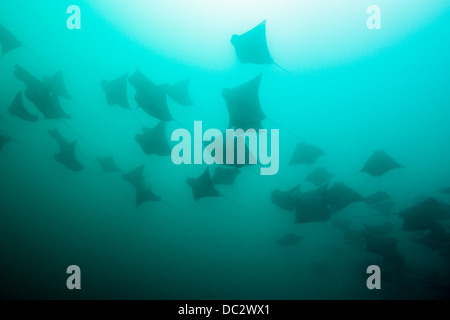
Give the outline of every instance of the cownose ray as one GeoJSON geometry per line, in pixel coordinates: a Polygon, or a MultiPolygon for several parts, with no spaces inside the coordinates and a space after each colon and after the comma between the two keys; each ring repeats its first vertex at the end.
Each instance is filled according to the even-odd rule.
{"type": "Polygon", "coordinates": [[[75,154],[76,141],[70,142],[65,139],[60,133],[57,129],[50,129],[48,132],[50,136],[56,140],[59,146],[59,152],[54,155],[54,159],[66,167],[72,170],[77,172],[82,170],[86,168],[78,161],[78,160],[75,154]]]}
{"type": "Polygon", "coordinates": [[[319,157],[323,156],[326,153],[322,149],[314,145],[306,143],[307,142],[303,141],[298,143],[289,163],[290,166],[302,164],[311,165],[315,163],[319,157]]]}
{"type": "Polygon", "coordinates": [[[106,98],[108,105],[112,106],[117,105],[125,109],[129,109],[129,105],[128,100],[127,93],[128,73],[126,73],[121,76],[115,79],[109,81],[105,80],[101,80],[101,86],[105,93],[106,98]]]}
{"type": "Polygon", "coordinates": [[[266,117],[261,107],[259,96],[259,89],[262,77],[262,73],[255,78],[236,87],[231,89],[227,88],[223,89],[222,94],[223,98],[225,99],[229,115],[229,121],[228,128],[243,129],[244,131],[248,129],[253,129],[257,130],[262,128],[261,122],[266,119],[266,117]]]}
{"type": "Polygon", "coordinates": [[[278,189],[272,191],[271,199],[272,203],[273,203],[282,209],[288,211],[293,211],[295,207],[295,196],[300,190],[301,185],[296,185],[296,186],[286,191],[282,191],[278,189]]]}
{"type": "Polygon", "coordinates": [[[105,157],[97,157],[96,160],[101,167],[103,172],[106,173],[108,173],[121,172],[121,171],[117,166],[116,164],[113,156],[109,156],[105,157]]]}
{"type": "Polygon", "coordinates": [[[434,228],[438,225],[438,220],[444,219],[448,217],[448,211],[446,207],[441,203],[437,201],[434,197],[430,197],[418,204],[412,206],[399,213],[399,217],[404,220],[403,223],[403,230],[408,231],[430,230],[434,228]]]}
{"type": "Polygon", "coordinates": [[[293,246],[297,244],[304,239],[305,238],[303,238],[299,236],[294,233],[288,233],[277,240],[277,243],[284,246],[293,246]]]}
{"type": "Polygon", "coordinates": [[[135,100],[138,105],[144,112],[153,117],[162,121],[166,121],[168,122],[173,120],[173,118],[168,107],[167,98],[168,90],[170,86],[167,84],[157,85],[154,83],[138,69],[133,75],[129,77],[129,83],[136,89],[135,100]]]}
{"type": "Polygon", "coordinates": [[[443,246],[449,245],[450,243],[450,233],[448,233],[441,225],[437,225],[429,231],[429,233],[422,237],[415,240],[416,242],[426,246],[434,250],[438,249],[443,246]]]}
{"type": "Polygon", "coordinates": [[[5,54],[22,46],[22,43],[4,26],[0,23],[0,42],[2,50],[2,54],[1,57],[5,56],[5,54]]]}
{"type": "Polygon", "coordinates": [[[170,156],[171,154],[171,149],[166,133],[166,122],[161,121],[153,128],[143,128],[142,134],[137,134],[135,137],[136,142],[140,145],[145,154],[149,155],[170,156]]]}
{"type": "Polygon", "coordinates": [[[329,220],[331,216],[330,212],[327,205],[327,194],[328,184],[323,185],[323,186],[311,191],[307,192],[300,192],[296,194],[295,199],[295,215],[296,213],[295,223],[323,222],[329,220]]]}
{"type": "Polygon", "coordinates": [[[404,257],[402,253],[398,251],[397,244],[399,240],[398,238],[384,236],[365,231],[362,232],[366,240],[367,247],[367,251],[378,255],[382,257],[385,261],[403,264],[404,260],[404,257]]]}
{"type": "Polygon", "coordinates": [[[341,210],[345,208],[351,204],[357,202],[365,202],[365,198],[356,191],[352,189],[347,186],[342,182],[338,182],[333,185],[327,192],[327,201],[329,206],[333,209],[337,211],[341,210]]]}
{"type": "Polygon", "coordinates": [[[140,207],[144,203],[150,201],[158,202],[162,200],[161,197],[157,196],[145,182],[144,172],[145,168],[145,165],[141,165],[127,173],[122,174],[122,179],[127,182],[133,185],[135,189],[136,193],[135,202],[136,207],[140,207]]]}
{"type": "Polygon", "coordinates": [[[371,225],[363,223],[364,229],[368,232],[372,233],[373,234],[381,235],[381,236],[389,234],[393,229],[394,225],[392,223],[388,222],[385,223],[377,225],[371,225]]]}
{"type": "Polygon", "coordinates": [[[392,170],[399,168],[405,168],[401,165],[389,155],[384,151],[375,151],[372,156],[368,159],[363,167],[360,171],[368,174],[374,177],[379,177],[392,170]]]}
{"type": "Polygon", "coordinates": [[[363,235],[360,229],[351,228],[351,226],[352,222],[348,220],[338,220],[334,222],[334,224],[343,234],[344,239],[350,244],[354,247],[360,249],[364,249],[365,245],[365,240],[363,235]]]}
{"type": "Polygon", "coordinates": [[[68,100],[73,100],[72,96],[68,93],[63,76],[62,71],[57,71],[54,75],[46,77],[44,77],[43,82],[48,85],[52,94],[58,96],[58,97],[62,97],[68,100]]]}
{"type": "Polygon", "coordinates": [[[235,180],[240,173],[241,171],[237,168],[226,168],[218,167],[214,169],[214,172],[212,177],[212,181],[213,185],[233,185],[235,181],[235,180]]]}
{"type": "Polygon", "coordinates": [[[8,109],[8,110],[12,115],[17,117],[23,120],[31,122],[36,122],[40,118],[36,115],[31,113],[25,108],[22,96],[22,92],[19,92],[15,97],[11,105],[8,109]]]}
{"type": "Polygon", "coordinates": [[[190,96],[189,92],[189,88],[191,79],[189,78],[188,78],[169,86],[167,93],[170,98],[179,104],[183,106],[191,106],[194,104],[190,96]]]}
{"type": "Polygon", "coordinates": [[[269,64],[273,64],[283,70],[287,72],[287,71],[276,63],[272,57],[268,47],[266,33],[266,19],[258,25],[249,31],[240,35],[234,34],[231,39],[231,44],[234,46],[237,58],[240,62],[245,64],[248,63],[260,65],[269,64]]]}
{"type": "Polygon", "coordinates": [[[323,167],[318,167],[305,178],[305,181],[307,181],[313,184],[317,187],[318,187],[330,181],[334,176],[334,175],[329,172],[323,167]]]}

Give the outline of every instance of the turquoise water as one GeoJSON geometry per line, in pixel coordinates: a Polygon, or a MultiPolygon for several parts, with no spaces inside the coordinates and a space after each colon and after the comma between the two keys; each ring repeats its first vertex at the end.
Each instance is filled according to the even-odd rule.
{"type": "MultiPolygon", "coordinates": [[[[382,189],[392,195],[395,214],[431,195],[448,204],[450,197],[436,190],[450,186],[450,132],[448,122],[450,118],[450,9],[446,1],[408,3],[379,1],[382,12],[382,30],[368,30],[366,24],[368,3],[349,1],[340,6],[323,1],[323,7],[311,2],[277,1],[245,2],[169,1],[164,5],[157,1],[80,1],[82,30],[66,29],[68,1],[17,1],[0,3],[0,22],[27,46],[10,52],[0,60],[0,128],[18,141],[6,144],[0,153],[0,215],[1,297],[7,299],[87,298],[92,299],[360,299],[448,298],[449,258],[413,241],[425,233],[402,231],[402,220],[396,214],[387,216],[360,202],[333,214],[331,221],[293,225],[295,213],[281,210],[271,202],[271,191],[302,183],[302,191],[314,189],[303,178],[316,167],[323,166],[335,175],[330,184],[341,181],[366,197],[382,189]],[[159,122],[138,109],[134,114],[120,107],[107,105],[100,81],[134,73],[137,67],[156,83],[173,83],[191,76],[190,94],[196,105],[184,108],[169,99],[169,108],[176,121],[168,124],[167,135],[182,125],[191,129],[195,120],[202,120],[205,128],[227,129],[228,112],[221,94],[223,88],[234,87],[263,72],[260,94],[261,105],[269,120],[262,122],[265,128],[280,129],[280,170],[277,176],[260,176],[251,169],[243,169],[233,186],[216,187],[226,198],[205,198],[195,203],[185,178],[200,176],[207,166],[175,166],[169,157],[146,156],[134,139],[144,124],[151,128],[159,122]],[[73,117],[68,126],[59,121],[45,120],[30,124],[8,114],[7,108],[18,92],[26,87],[12,75],[16,63],[40,78],[61,70],[74,101],[60,100],[64,109],[73,117]],[[382,269],[382,291],[369,291],[366,286],[366,268],[381,257],[365,250],[365,243],[351,244],[335,223],[340,220],[350,220],[352,230],[362,230],[362,222],[375,225],[390,222],[395,226],[390,236],[399,239],[398,248],[405,257],[406,268],[390,274],[391,266],[382,269]],[[292,74],[273,66],[240,65],[230,42],[231,35],[244,33],[267,18],[267,39],[274,59],[292,74]],[[125,172],[146,163],[145,179],[165,202],[148,202],[136,209],[134,189],[117,174],[102,174],[95,157],[114,155],[118,166],[125,172]],[[53,159],[58,148],[47,132],[56,127],[69,141],[78,140],[77,156],[88,169],[75,174],[53,159]],[[405,167],[376,178],[356,173],[375,150],[384,150],[405,167]],[[288,166],[299,136],[326,151],[314,166],[288,166]],[[69,291],[66,287],[68,265],[81,266],[82,291],[69,291]],[[305,239],[292,247],[281,246],[276,240],[292,231],[305,239]]],[[[127,87],[131,108],[136,109],[133,88],[127,87]]],[[[39,114],[29,101],[24,100],[28,111],[39,114]]]]}

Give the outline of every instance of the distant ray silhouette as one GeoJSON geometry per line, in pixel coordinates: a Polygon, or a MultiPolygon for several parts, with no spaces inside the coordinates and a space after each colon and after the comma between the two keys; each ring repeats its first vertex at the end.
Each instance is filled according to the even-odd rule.
{"type": "Polygon", "coordinates": [[[101,166],[102,170],[104,173],[108,173],[121,172],[121,171],[117,166],[114,160],[114,157],[112,156],[108,156],[110,157],[97,157],[96,159],[100,166],[101,166]]]}
{"type": "Polygon", "coordinates": [[[62,108],[57,95],[52,95],[49,86],[35,77],[30,73],[20,66],[16,64],[14,74],[17,78],[23,82],[27,88],[25,95],[28,100],[33,103],[33,104],[46,119],[69,119],[70,117],[62,108]]]}
{"type": "Polygon", "coordinates": [[[154,83],[138,69],[137,69],[134,74],[130,76],[128,80],[131,86],[133,86],[138,93],[144,93],[148,90],[156,87],[156,84],[154,83]]]}
{"type": "Polygon", "coordinates": [[[390,156],[383,151],[376,151],[367,161],[361,171],[370,175],[374,177],[378,177],[383,175],[389,171],[399,168],[405,168],[398,163],[390,156]]]}
{"type": "Polygon", "coordinates": [[[324,168],[322,167],[318,167],[320,168],[317,168],[305,178],[305,181],[311,182],[313,184],[318,187],[324,184],[325,183],[329,182],[330,179],[334,177],[334,175],[329,172],[324,168]]]}
{"type": "Polygon", "coordinates": [[[142,165],[138,167],[127,173],[122,174],[122,179],[131,184],[137,189],[141,187],[141,186],[145,184],[145,180],[144,175],[145,165],[142,165]]]}
{"type": "Polygon", "coordinates": [[[385,261],[393,262],[401,264],[404,262],[404,257],[398,250],[397,246],[398,240],[397,238],[382,236],[365,231],[363,231],[363,234],[366,239],[367,243],[367,251],[374,253],[381,256],[385,261]]]}
{"type": "Polygon", "coordinates": [[[288,211],[293,211],[295,207],[295,198],[296,194],[300,191],[300,185],[297,185],[289,190],[284,192],[277,189],[273,191],[272,192],[271,199],[272,203],[273,203],[282,209],[288,211]]]}
{"type": "Polygon", "coordinates": [[[325,154],[323,150],[315,146],[302,141],[302,142],[298,143],[295,151],[291,158],[289,165],[293,165],[304,164],[311,165],[315,163],[319,157],[325,154]]]}
{"type": "Polygon", "coordinates": [[[158,202],[163,200],[152,191],[150,187],[146,185],[145,181],[144,174],[145,165],[142,165],[129,172],[122,175],[123,180],[133,185],[135,189],[136,193],[135,203],[137,208],[144,203],[150,201],[154,201],[158,202]]]}
{"type": "Polygon", "coordinates": [[[214,169],[214,173],[212,177],[212,181],[213,185],[233,185],[237,176],[239,175],[241,171],[239,169],[235,168],[230,169],[228,168],[224,168],[218,167],[214,169]]]}
{"type": "Polygon", "coordinates": [[[323,222],[329,220],[331,216],[331,214],[327,206],[327,193],[328,183],[317,189],[308,192],[302,193],[297,193],[295,200],[295,211],[296,215],[295,222],[296,223],[323,222]]]}
{"type": "Polygon", "coordinates": [[[201,176],[197,178],[187,178],[186,180],[187,184],[191,187],[195,201],[199,201],[201,198],[208,197],[218,197],[222,195],[215,189],[211,179],[210,174],[209,168],[207,168],[201,176]]]}
{"type": "Polygon", "coordinates": [[[38,121],[39,116],[29,113],[25,108],[22,96],[22,92],[19,92],[14,99],[11,105],[8,109],[9,112],[13,115],[20,118],[25,121],[34,122],[38,121]]]}
{"type": "Polygon", "coordinates": [[[441,188],[439,191],[441,194],[450,195],[450,187],[446,187],[448,188],[441,188]]]}
{"type": "Polygon", "coordinates": [[[142,110],[149,115],[162,121],[168,122],[173,120],[173,118],[168,107],[167,99],[168,91],[170,86],[167,84],[157,85],[153,82],[138,69],[133,75],[129,77],[129,83],[136,89],[135,101],[142,110]]]}
{"type": "Polygon", "coordinates": [[[0,132],[0,152],[3,148],[3,146],[7,143],[11,141],[11,137],[10,139],[7,135],[4,135],[4,134],[0,132]]]}
{"type": "Polygon", "coordinates": [[[62,71],[59,71],[52,76],[48,77],[44,77],[44,78],[43,82],[48,85],[52,94],[58,96],[58,97],[62,97],[68,100],[72,100],[72,97],[68,92],[63,78],[62,71]]]}
{"type": "Polygon", "coordinates": [[[412,206],[406,209],[399,214],[399,217],[404,220],[403,225],[403,230],[407,231],[430,230],[434,228],[438,225],[438,220],[444,219],[448,214],[446,207],[442,204],[438,202],[435,198],[431,197],[418,204],[412,206]]]}
{"type": "Polygon", "coordinates": [[[101,85],[105,93],[108,105],[112,106],[117,105],[125,109],[129,109],[129,105],[128,101],[127,92],[128,74],[126,73],[118,78],[110,81],[102,80],[101,85]]]}
{"type": "Polygon", "coordinates": [[[284,236],[278,239],[277,242],[279,244],[285,246],[292,246],[298,244],[303,238],[293,233],[289,233],[284,236]]]}
{"type": "Polygon", "coordinates": [[[372,233],[372,234],[383,235],[381,236],[389,234],[393,229],[393,224],[389,222],[386,222],[386,223],[379,225],[370,225],[363,223],[363,225],[366,231],[372,233]]]}
{"type": "Polygon", "coordinates": [[[136,207],[140,207],[143,203],[151,201],[156,202],[157,202],[161,201],[161,197],[157,196],[150,188],[143,186],[137,189],[136,190],[136,207]]]}
{"type": "Polygon", "coordinates": [[[160,121],[155,127],[150,129],[146,128],[143,129],[143,134],[136,134],[135,139],[141,147],[144,152],[148,155],[171,156],[171,149],[166,133],[166,122],[160,121]]]}
{"type": "Polygon", "coordinates": [[[80,171],[86,168],[82,165],[80,163],[76,157],[75,153],[76,141],[70,143],[64,139],[57,129],[49,129],[49,135],[57,141],[60,149],[59,153],[54,155],[55,159],[56,160],[66,167],[74,171],[80,171]]]}
{"type": "Polygon", "coordinates": [[[434,250],[438,249],[442,246],[445,246],[450,244],[450,235],[441,225],[437,225],[431,229],[428,234],[418,239],[416,239],[416,242],[426,246],[434,250]]]}
{"type": "Polygon", "coordinates": [[[5,56],[5,54],[22,46],[22,43],[7,29],[1,24],[0,25],[0,42],[2,50],[2,54],[1,57],[5,56]]]}
{"type": "Polygon", "coordinates": [[[327,201],[331,208],[338,211],[343,209],[349,205],[356,202],[365,202],[364,197],[354,190],[344,185],[344,183],[340,182],[335,184],[328,190],[327,195],[327,201]]]}
{"type": "Polygon", "coordinates": [[[281,69],[287,72],[287,71],[275,62],[270,53],[267,42],[266,33],[266,19],[256,26],[256,27],[245,33],[240,35],[232,35],[231,42],[235,49],[236,55],[239,61],[244,64],[248,63],[260,65],[269,64],[273,64],[277,66],[281,69]]]}
{"type": "Polygon", "coordinates": [[[379,191],[365,198],[368,204],[373,205],[384,201],[391,200],[391,198],[386,192],[382,191],[379,191]]]}
{"type": "Polygon", "coordinates": [[[190,77],[186,79],[181,81],[175,84],[170,86],[167,93],[168,93],[169,97],[179,104],[185,106],[191,106],[194,104],[189,94],[190,77]]]}
{"type": "Polygon", "coordinates": [[[255,78],[232,89],[227,88],[222,91],[222,95],[226,102],[229,115],[229,123],[228,128],[233,128],[246,130],[249,129],[253,129],[257,130],[263,127],[261,123],[266,117],[261,108],[259,97],[259,88],[262,77],[262,73],[255,78]]]}

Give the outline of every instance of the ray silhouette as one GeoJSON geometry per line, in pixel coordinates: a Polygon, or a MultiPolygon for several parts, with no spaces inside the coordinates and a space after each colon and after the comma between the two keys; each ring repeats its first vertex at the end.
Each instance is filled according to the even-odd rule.
{"type": "Polygon", "coordinates": [[[323,222],[329,220],[331,216],[331,214],[327,206],[327,195],[328,183],[317,189],[307,192],[302,193],[302,192],[297,193],[295,200],[295,212],[296,216],[295,221],[296,224],[301,223],[319,222],[323,222]]]}
{"type": "Polygon", "coordinates": [[[1,57],[3,57],[9,52],[21,47],[23,45],[22,44],[4,25],[0,24],[0,42],[2,50],[2,54],[1,57]]]}
{"type": "Polygon", "coordinates": [[[49,87],[52,94],[59,97],[62,97],[68,100],[72,100],[73,99],[71,95],[68,92],[63,78],[62,71],[58,71],[53,75],[48,77],[44,77],[44,78],[43,82],[49,87]]]}
{"type": "Polygon", "coordinates": [[[319,157],[325,154],[323,150],[315,146],[302,141],[302,142],[298,143],[296,148],[291,158],[289,165],[295,165],[302,164],[311,165],[315,163],[319,157]]]}
{"type": "Polygon", "coordinates": [[[288,211],[293,211],[295,207],[295,198],[296,194],[300,191],[300,185],[298,185],[294,187],[287,191],[281,191],[277,189],[273,191],[272,192],[271,199],[272,203],[273,203],[282,209],[288,211]]]}
{"type": "Polygon", "coordinates": [[[78,160],[75,154],[76,141],[69,142],[61,135],[57,129],[49,129],[49,135],[56,140],[59,146],[59,152],[54,155],[54,159],[66,167],[72,170],[77,172],[82,170],[86,168],[78,161],[78,160]]]}
{"type": "Polygon", "coordinates": [[[190,77],[186,79],[181,81],[169,87],[167,92],[169,97],[176,102],[181,105],[186,106],[191,106],[194,104],[189,94],[190,77]]]}
{"type": "Polygon", "coordinates": [[[125,109],[129,109],[129,105],[128,101],[127,92],[128,74],[126,73],[118,78],[110,81],[104,80],[101,81],[101,85],[105,93],[108,105],[112,106],[117,105],[125,109]]]}
{"type": "Polygon", "coordinates": [[[376,151],[366,162],[364,166],[360,171],[368,174],[373,177],[377,177],[381,176],[390,171],[399,168],[405,168],[398,163],[390,156],[383,151],[376,151]]]}
{"type": "Polygon", "coordinates": [[[248,129],[253,129],[257,130],[262,128],[262,121],[266,119],[266,117],[262,110],[259,98],[259,88],[262,77],[262,73],[255,78],[232,89],[227,88],[222,91],[222,95],[226,102],[229,115],[229,121],[228,128],[243,129],[244,131],[248,129]]]}
{"type": "Polygon", "coordinates": [[[31,113],[26,110],[24,104],[22,96],[22,92],[19,92],[14,99],[11,105],[8,109],[9,113],[13,115],[20,118],[20,119],[31,122],[35,122],[38,121],[38,116],[31,113]]]}
{"type": "Polygon", "coordinates": [[[121,171],[117,166],[116,164],[113,156],[109,156],[107,157],[97,157],[96,159],[98,163],[101,167],[103,172],[106,173],[108,173],[121,172],[121,171]]]}
{"type": "Polygon", "coordinates": [[[354,190],[348,187],[342,182],[338,182],[329,189],[327,193],[327,201],[329,206],[333,209],[337,211],[341,210],[353,203],[358,202],[365,202],[365,198],[354,190]]]}
{"type": "Polygon", "coordinates": [[[236,55],[239,61],[245,64],[247,63],[260,65],[269,64],[274,64],[285,72],[290,73],[288,71],[276,63],[272,57],[268,47],[266,35],[266,19],[258,25],[249,31],[243,34],[239,35],[233,35],[231,39],[231,44],[234,46],[236,55]]]}
{"type": "Polygon", "coordinates": [[[321,186],[325,183],[329,182],[330,179],[334,177],[334,175],[329,172],[324,168],[322,167],[318,167],[320,168],[317,168],[312,172],[305,178],[305,181],[311,182],[313,184],[317,187],[321,186]]]}
{"type": "Polygon", "coordinates": [[[150,201],[157,202],[162,201],[161,197],[157,196],[145,182],[144,172],[145,168],[145,164],[138,167],[127,173],[122,174],[122,179],[127,182],[134,186],[136,194],[135,203],[136,207],[140,207],[144,203],[150,201]]]}
{"type": "Polygon", "coordinates": [[[137,134],[135,137],[136,142],[140,145],[143,151],[148,155],[171,156],[171,149],[166,133],[166,122],[160,121],[155,127],[150,129],[144,128],[142,134],[137,134]]]}

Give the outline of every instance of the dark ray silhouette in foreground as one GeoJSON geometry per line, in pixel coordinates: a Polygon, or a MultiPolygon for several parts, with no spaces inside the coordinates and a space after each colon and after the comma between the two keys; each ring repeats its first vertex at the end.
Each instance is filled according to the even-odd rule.
{"type": "Polygon", "coordinates": [[[195,202],[205,197],[218,197],[222,195],[215,189],[211,179],[210,174],[209,168],[207,168],[201,176],[197,178],[187,178],[186,180],[187,184],[191,187],[193,195],[195,202]]]}

